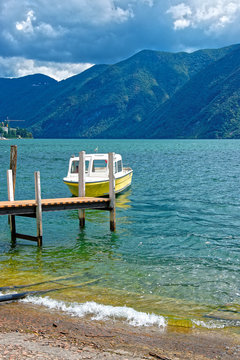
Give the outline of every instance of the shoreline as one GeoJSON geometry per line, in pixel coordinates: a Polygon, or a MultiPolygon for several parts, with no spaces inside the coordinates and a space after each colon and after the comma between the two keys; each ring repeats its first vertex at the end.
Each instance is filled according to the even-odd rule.
{"type": "Polygon", "coordinates": [[[212,359],[237,360],[240,356],[240,334],[229,334],[225,329],[217,330],[180,328],[169,326],[165,329],[153,327],[135,327],[119,321],[105,321],[89,320],[85,318],[73,317],[56,310],[50,311],[44,307],[31,304],[12,302],[0,305],[0,349],[3,359],[20,359],[28,353],[35,359],[43,358],[56,359],[120,359],[124,360],[131,359],[137,359],[190,360],[207,360],[212,359]]]}

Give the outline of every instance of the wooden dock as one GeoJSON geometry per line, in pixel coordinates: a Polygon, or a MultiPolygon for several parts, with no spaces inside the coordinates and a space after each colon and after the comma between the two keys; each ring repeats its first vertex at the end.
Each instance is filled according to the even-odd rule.
{"type": "MultiPolygon", "coordinates": [[[[78,197],[73,198],[66,198],[44,199],[41,200],[42,206],[42,211],[56,211],[78,209],[93,209],[110,210],[109,206],[110,204],[110,198],[78,197]]],[[[0,215],[16,215],[23,216],[36,217],[36,212],[37,204],[36,200],[19,200],[15,201],[0,201],[0,215]]]]}
{"type": "Polygon", "coordinates": [[[10,168],[7,172],[8,196],[8,201],[0,201],[0,215],[8,215],[11,233],[12,243],[16,243],[16,238],[19,238],[37,242],[40,247],[42,244],[43,231],[42,222],[42,212],[53,211],[57,211],[78,209],[79,223],[82,229],[85,225],[85,209],[91,209],[106,210],[110,211],[110,230],[115,231],[116,227],[115,204],[115,180],[113,168],[114,153],[109,153],[109,198],[103,198],[85,197],[85,152],[83,151],[79,153],[79,197],[64,198],[44,199],[41,198],[40,172],[34,172],[35,182],[35,199],[29,200],[14,200],[16,176],[17,152],[17,146],[11,146],[10,164],[10,168]],[[37,236],[21,234],[16,231],[15,217],[20,216],[36,218],[37,230],[37,236]]]}

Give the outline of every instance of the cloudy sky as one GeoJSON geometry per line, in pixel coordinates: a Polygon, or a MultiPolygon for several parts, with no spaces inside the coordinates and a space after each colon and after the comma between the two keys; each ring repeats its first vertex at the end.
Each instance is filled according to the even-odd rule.
{"type": "Polygon", "coordinates": [[[0,77],[17,77],[35,73],[44,73],[59,80],[80,72],[94,64],[105,63],[110,64],[124,59],[143,49],[149,49],[174,52],[183,51],[192,51],[204,48],[216,48],[240,42],[240,0],[0,0],[0,77]]]}

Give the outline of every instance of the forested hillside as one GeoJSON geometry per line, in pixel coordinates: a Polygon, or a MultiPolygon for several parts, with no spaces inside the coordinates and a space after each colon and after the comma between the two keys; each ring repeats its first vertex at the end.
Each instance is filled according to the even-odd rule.
{"type": "Polygon", "coordinates": [[[123,61],[113,65],[96,65],[80,74],[59,82],[40,74],[14,79],[0,79],[0,119],[24,119],[23,126],[28,128],[32,132],[34,137],[57,138],[160,138],[191,137],[195,138],[208,137],[239,137],[239,80],[240,48],[238,44],[220,49],[206,50],[201,50],[191,53],[170,53],[146,50],[142,51],[123,61]]]}

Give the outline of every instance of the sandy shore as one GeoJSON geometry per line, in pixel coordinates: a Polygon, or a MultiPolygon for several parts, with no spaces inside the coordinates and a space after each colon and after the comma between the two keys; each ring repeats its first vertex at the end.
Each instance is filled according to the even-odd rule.
{"type": "Polygon", "coordinates": [[[152,327],[133,327],[118,321],[94,321],[69,316],[59,312],[48,310],[44,308],[28,304],[16,303],[0,304],[0,359],[10,359],[14,360],[21,359],[89,359],[108,360],[112,359],[121,360],[133,359],[137,360],[142,359],[178,360],[177,359],[198,360],[217,359],[230,360],[240,359],[240,335],[230,335],[224,330],[208,330],[169,328],[163,331],[152,327]]]}

